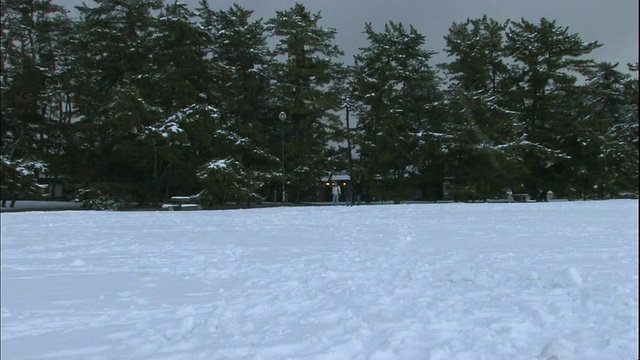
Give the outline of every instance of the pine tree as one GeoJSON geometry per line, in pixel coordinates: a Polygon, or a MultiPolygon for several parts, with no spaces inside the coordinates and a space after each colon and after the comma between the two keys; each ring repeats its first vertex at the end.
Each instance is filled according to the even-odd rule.
{"type": "Polygon", "coordinates": [[[249,21],[254,12],[235,5],[227,10],[211,11],[206,2],[201,1],[199,12],[204,24],[212,39],[211,60],[214,82],[217,86],[221,116],[226,120],[224,130],[217,133],[217,142],[220,149],[216,154],[218,158],[210,160],[203,173],[209,178],[235,178],[223,187],[218,186],[215,190],[216,198],[232,199],[249,203],[254,199],[269,197],[268,189],[263,189],[260,197],[258,193],[266,182],[277,180],[278,158],[269,153],[270,145],[268,128],[274,121],[269,118],[271,101],[269,97],[270,80],[269,73],[271,62],[263,20],[249,21]],[[231,166],[217,166],[223,163],[231,166]]]}
{"type": "Polygon", "coordinates": [[[504,145],[513,141],[513,125],[515,121],[513,113],[505,108],[504,88],[508,70],[505,60],[504,38],[507,25],[485,17],[453,24],[445,38],[447,42],[446,54],[455,57],[453,61],[442,66],[450,77],[451,83],[447,92],[449,100],[449,131],[455,141],[451,142],[447,154],[447,163],[453,164],[448,175],[455,178],[458,199],[481,199],[486,201],[488,197],[503,195],[505,189],[509,184],[514,168],[509,160],[513,155],[509,153],[510,148],[504,145]]]}
{"type": "Polygon", "coordinates": [[[563,138],[571,158],[568,162],[571,166],[565,175],[571,185],[567,195],[582,198],[603,198],[614,197],[621,193],[637,193],[638,136],[637,97],[637,80],[628,75],[615,70],[617,64],[599,63],[588,77],[577,106],[573,107],[577,113],[577,121],[570,135],[563,138]]]}
{"type": "Polygon", "coordinates": [[[576,74],[586,75],[594,62],[583,58],[602,45],[596,42],[585,43],[577,34],[571,34],[568,29],[557,26],[555,22],[542,18],[537,25],[523,19],[519,22],[511,22],[506,34],[508,55],[514,62],[511,69],[512,85],[510,94],[511,108],[520,114],[520,127],[517,133],[521,159],[527,170],[527,175],[522,177],[522,186],[534,199],[543,200],[548,190],[561,191],[561,175],[564,171],[563,167],[568,164],[569,157],[560,140],[572,133],[576,119],[573,115],[570,101],[574,93],[578,88],[576,74]]]}
{"type": "Polygon", "coordinates": [[[2,104],[1,108],[2,150],[2,194],[3,198],[16,194],[36,194],[36,177],[49,170],[53,152],[57,149],[58,138],[52,130],[56,129],[62,115],[59,105],[61,96],[59,71],[63,66],[63,38],[71,23],[64,8],[49,1],[23,0],[5,0],[1,2],[2,14],[2,38],[1,42],[2,70],[1,90],[2,104]]]}
{"type": "Polygon", "coordinates": [[[98,0],[95,7],[79,6],[80,18],[73,40],[74,61],[73,65],[76,69],[72,83],[73,99],[76,109],[73,122],[74,136],[77,140],[69,144],[65,152],[73,157],[73,166],[67,170],[82,185],[121,198],[123,203],[134,199],[143,203],[148,201],[149,186],[153,155],[153,144],[139,144],[138,134],[147,126],[155,122],[161,115],[159,111],[145,101],[141,77],[152,58],[150,43],[155,31],[152,11],[159,10],[162,4],[161,0],[148,0],[132,2],[124,2],[112,0],[98,0]]]}
{"type": "Polygon", "coordinates": [[[620,147],[621,151],[615,155],[616,159],[622,162],[619,175],[614,182],[615,189],[623,195],[638,198],[639,174],[639,167],[640,160],[639,153],[640,149],[639,142],[640,137],[639,128],[640,118],[639,96],[638,61],[627,64],[628,68],[634,75],[625,77],[622,84],[623,89],[622,93],[625,99],[624,104],[621,109],[621,115],[613,125],[610,130],[612,137],[620,147]]]}
{"type": "Polygon", "coordinates": [[[160,114],[154,122],[146,125],[147,130],[138,138],[147,144],[148,153],[153,149],[153,163],[156,191],[162,190],[158,197],[165,200],[172,195],[192,195],[201,191],[202,186],[197,175],[199,167],[206,163],[215,152],[214,133],[222,127],[221,121],[219,93],[215,87],[212,65],[209,60],[213,39],[212,35],[200,24],[198,14],[188,8],[185,3],[176,2],[166,5],[155,18],[153,36],[147,40],[147,46],[153,49],[151,58],[145,66],[143,74],[137,78],[136,84],[141,90],[142,97],[148,105],[160,114]]]}
{"type": "MultiPolygon", "coordinates": [[[[358,114],[357,134],[355,139],[358,149],[361,165],[365,170],[366,181],[372,186],[376,177],[381,177],[383,185],[391,189],[385,193],[396,200],[406,198],[411,187],[406,184],[406,177],[415,169],[424,170],[428,160],[428,155],[421,151],[426,143],[432,142],[428,131],[434,128],[431,106],[438,98],[437,81],[435,73],[428,63],[433,53],[424,49],[425,37],[411,26],[407,29],[400,23],[391,22],[385,25],[383,33],[376,33],[370,23],[365,25],[365,32],[370,45],[361,49],[361,53],[355,56],[354,75],[354,100],[361,104],[358,114]]],[[[377,197],[385,196],[383,192],[378,192],[377,197]]]]}
{"type": "Polygon", "coordinates": [[[312,14],[300,3],[287,10],[276,12],[276,16],[266,22],[267,33],[279,40],[272,55],[277,60],[283,60],[274,64],[272,73],[273,99],[287,117],[282,125],[278,119],[278,108],[269,116],[271,133],[272,153],[276,153],[281,143],[280,125],[284,127],[283,131],[286,144],[284,164],[288,192],[293,195],[292,200],[297,201],[310,194],[306,193],[328,169],[327,161],[330,140],[337,140],[336,133],[341,126],[339,118],[335,112],[340,109],[340,99],[338,91],[332,91],[335,79],[341,68],[341,64],[336,63],[334,59],[344,54],[333,43],[337,31],[331,28],[325,29],[319,25],[321,18],[320,13],[312,14]]]}

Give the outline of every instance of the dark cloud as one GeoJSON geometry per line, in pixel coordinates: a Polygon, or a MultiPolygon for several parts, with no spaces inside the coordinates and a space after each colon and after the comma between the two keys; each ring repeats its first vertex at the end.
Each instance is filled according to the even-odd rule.
{"type": "MultiPolygon", "coordinates": [[[[632,0],[427,0],[324,0],[306,1],[284,0],[218,0],[210,2],[212,9],[226,9],[236,3],[248,9],[255,10],[254,17],[267,19],[273,17],[276,11],[286,10],[298,2],[303,4],[314,13],[320,11],[323,17],[321,25],[325,27],[334,27],[338,31],[337,42],[346,55],[344,62],[351,63],[353,54],[358,53],[358,48],[366,45],[366,39],[362,33],[365,22],[371,22],[376,29],[381,29],[388,21],[401,22],[406,25],[412,25],[426,37],[426,48],[441,52],[433,58],[435,63],[448,61],[442,51],[445,45],[443,39],[452,23],[480,17],[485,15],[498,21],[526,19],[531,22],[536,22],[543,17],[556,21],[557,26],[568,27],[571,33],[577,33],[586,42],[597,41],[603,44],[601,48],[593,52],[591,57],[595,60],[621,64],[619,70],[626,71],[626,63],[638,61],[638,0],[632,0]]],[[[59,4],[72,6],[79,4],[81,0],[57,0],[59,4]]],[[[198,0],[184,0],[192,9],[197,6],[198,0]]]]}

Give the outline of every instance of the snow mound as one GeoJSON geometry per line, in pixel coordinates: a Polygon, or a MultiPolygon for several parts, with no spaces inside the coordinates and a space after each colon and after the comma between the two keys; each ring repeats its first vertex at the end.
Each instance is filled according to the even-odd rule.
{"type": "Polygon", "coordinates": [[[68,265],[72,266],[77,267],[86,265],[85,261],[84,261],[80,259],[77,259],[75,260],[68,265]]]}
{"type": "Polygon", "coordinates": [[[550,343],[546,345],[543,351],[542,355],[544,359],[553,360],[576,360],[575,354],[576,346],[571,342],[566,340],[560,339],[553,339],[550,343]]]}
{"type": "Polygon", "coordinates": [[[573,267],[567,267],[555,276],[553,282],[554,286],[562,288],[572,288],[577,287],[583,284],[583,281],[579,271],[573,267]]]}

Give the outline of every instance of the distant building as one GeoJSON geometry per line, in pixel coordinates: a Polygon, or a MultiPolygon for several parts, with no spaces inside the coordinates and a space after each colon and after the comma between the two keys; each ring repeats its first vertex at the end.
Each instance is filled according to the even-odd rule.
{"type": "Polygon", "coordinates": [[[331,201],[332,196],[331,189],[333,182],[337,182],[341,188],[343,195],[346,186],[351,182],[351,178],[348,174],[344,173],[332,173],[320,178],[321,185],[319,193],[316,199],[321,202],[327,202],[331,201]]]}

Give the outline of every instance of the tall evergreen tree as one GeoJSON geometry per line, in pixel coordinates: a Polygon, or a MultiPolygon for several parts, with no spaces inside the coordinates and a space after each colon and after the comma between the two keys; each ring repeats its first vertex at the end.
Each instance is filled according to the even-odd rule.
{"type": "MultiPolygon", "coordinates": [[[[258,192],[266,182],[275,182],[279,164],[278,158],[269,152],[271,148],[268,128],[274,121],[268,117],[274,112],[271,110],[269,69],[271,62],[264,25],[261,19],[250,21],[253,12],[236,5],[227,10],[211,11],[205,1],[201,1],[199,12],[205,26],[212,37],[211,62],[214,81],[217,86],[221,116],[227,120],[224,132],[218,132],[217,138],[222,150],[217,153],[218,159],[211,159],[210,163],[219,164],[221,160],[234,165],[225,167],[217,166],[207,166],[207,178],[235,178],[225,187],[220,187],[216,190],[219,198],[242,200],[249,202],[258,196],[258,192]],[[226,134],[227,140],[221,137],[226,134]]],[[[262,197],[269,197],[266,187],[262,192],[262,197]]]]}
{"type": "Polygon", "coordinates": [[[512,158],[508,148],[502,145],[513,141],[513,125],[515,121],[513,113],[505,109],[504,88],[508,70],[505,60],[504,38],[507,25],[485,17],[453,24],[445,38],[447,45],[446,51],[448,55],[454,57],[453,61],[442,66],[450,77],[450,86],[447,92],[449,101],[449,131],[455,141],[451,142],[448,152],[447,163],[452,164],[447,175],[455,177],[456,191],[460,199],[477,198],[485,200],[492,195],[499,196],[509,184],[509,175],[513,175],[514,169],[508,159],[512,158]]]}
{"type": "Polygon", "coordinates": [[[57,138],[54,131],[63,115],[59,105],[61,96],[60,87],[60,72],[64,65],[63,58],[64,54],[63,39],[71,24],[65,9],[47,0],[3,0],[1,4],[2,25],[1,54],[2,68],[1,85],[2,175],[3,198],[17,193],[34,193],[35,177],[49,167],[44,165],[51,160],[51,153],[57,149],[57,138]],[[36,168],[30,164],[39,164],[36,168]]]}
{"type": "Polygon", "coordinates": [[[162,190],[158,197],[165,199],[176,194],[191,195],[202,188],[196,175],[199,167],[211,157],[213,133],[220,127],[217,94],[208,58],[212,36],[199,23],[197,14],[183,2],[167,3],[155,19],[153,36],[147,40],[147,46],[153,49],[151,59],[147,62],[143,72],[137,79],[136,84],[141,90],[142,97],[148,105],[160,114],[152,124],[147,124],[152,131],[143,133],[139,138],[145,144],[149,155],[153,149],[155,187],[162,190]],[[179,136],[159,136],[168,125],[179,127],[179,136]]]}
{"type": "Polygon", "coordinates": [[[95,8],[84,5],[78,7],[80,18],[74,39],[74,67],[81,69],[74,74],[73,89],[76,112],[73,123],[76,140],[69,144],[65,152],[72,157],[73,165],[67,170],[81,184],[126,197],[132,196],[143,202],[149,192],[145,184],[151,171],[152,147],[137,145],[137,136],[145,126],[154,122],[160,112],[145,102],[139,85],[141,75],[152,58],[149,40],[154,34],[154,19],[151,12],[161,8],[162,0],[148,0],[129,2],[110,0],[97,0],[95,8]]]}
{"type": "Polygon", "coordinates": [[[568,162],[569,166],[566,170],[566,179],[569,184],[566,195],[581,198],[605,198],[617,195],[622,192],[637,193],[638,146],[637,80],[628,75],[615,70],[617,64],[599,63],[588,77],[583,91],[573,107],[577,119],[570,135],[565,137],[563,141],[571,158],[568,162]]]}
{"type": "Polygon", "coordinates": [[[622,84],[623,90],[624,104],[621,109],[621,115],[618,122],[614,123],[611,129],[612,137],[617,140],[617,144],[621,146],[622,151],[615,157],[620,160],[624,158],[624,166],[621,166],[622,170],[620,175],[616,180],[615,186],[618,192],[623,191],[629,195],[638,198],[638,187],[640,182],[639,175],[639,167],[640,160],[639,153],[640,149],[639,142],[640,137],[639,129],[640,119],[639,92],[640,84],[638,76],[639,67],[637,62],[627,64],[629,71],[633,74],[625,78],[622,84]],[[622,180],[618,183],[618,179],[622,180]]]}
{"type": "Polygon", "coordinates": [[[325,29],[319,25],[321,18],[320,13],[312,14],[300,3],[287,10],[276,12],[276,16],[265,23],[268,33],[278,39],[273,55],[276,60],[283,60],[274,64],[272,76],[273,99],[287,115],[287,120],[280,124],[277,108],[270,116],[271,142],[277,150],[280,143],[280,126],[284,126],[285,156],[285,174],[288,191],[294,201],[300,200],[311,186],[315,185],[327,169],[327,158],[331,140],[336,140],[336,132],[342,125],[336,112],[341,108],[339,92],[332,90],[335,79],[342,66],[334,60],[343,54],[333,42],[337,31],[331,28],[325,29]]]}
{"type": "Polygon", "coordinates": [[[506,34],[508,55],[513,59],[511,96],[512,108],[521,114],[521,125],[517,134],[519,138],[517,145],[521,148],[521,158],[527,169],[527,175],[522,177],[523,189],[538,200],[544,199],[548,190],[561,191],[562,175],[569,156],[559,140],[572,134],[573,123],[577,120],[571,113],[571,103],[572,95],[578,88],[576,74],[587,75],[594,62],[583,58],[600,46],[597,42],[585,42],[576,34],[571,34],[568,29],[557,26],[555,22],[543,18],[536,24],[523,19],[519,22],[512,21],[506,34]]]}
{"type": "MultiPolygon", "coordinates": [[[[387,188],[384,193],[389,194],[396,199],[406,198],[411,188],[406,183],[406,178],[412,170],[419,169],[423,170],[428,161],[428,156],[420,151],[424,144],[432,141],[429,130],[434,130],[432,106],[438,98],[437,81],[435,73],[428,63],[434,53],[424,49],[425,37],[411,26],[407,29],[400,23],[389,22],[381,33],[376,32],[370,23],[365,25],[365,33],[369,42],[368,46],[361,49],[361,53],[355,56],[354,75],[354,99],[361,104],[358,116],[356,143],[358,148],[361,165],[366,171],[367,182],[371,185],[376,177],[380,177],[387,188]]],[[[376,196],[384,196],[382,192],[376,196]]]]}

